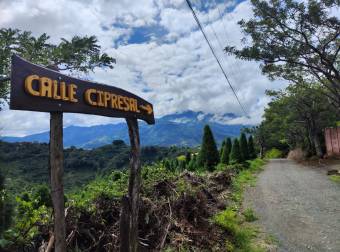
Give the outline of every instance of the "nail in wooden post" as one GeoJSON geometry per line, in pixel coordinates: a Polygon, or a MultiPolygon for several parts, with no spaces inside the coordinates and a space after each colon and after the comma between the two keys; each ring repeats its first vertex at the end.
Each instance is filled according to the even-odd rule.
{"type": "Polygon", "coordinates": [[[66,234],[65,225],[64,196],[63,183],[63,116],[62,112],[51,112],[50,115],[50,173],[51,193],[53,205],[54,213],[54,224],[55,246],[55,252],[66,252],[66,247],[65,232],[66,234]]]}
{"type": "Polygon", "coordinates": [[[140,141],[139,134],[138,123],[137,119],[126,118],[128,126],[131,149],[130,168],[129,182],[128,197],[124,197],[122,200],[121,227],[120,231],[121,243],[120,252],[138,252],[138,219],[140,194],[141,176],[141,164],[140,157],[141,153],[140,148],[140,141]]]}

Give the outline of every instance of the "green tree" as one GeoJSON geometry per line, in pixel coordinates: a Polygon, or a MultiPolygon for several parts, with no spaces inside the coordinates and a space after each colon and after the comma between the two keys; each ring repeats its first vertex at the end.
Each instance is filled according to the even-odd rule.
{"type": "Polygon", "coordinates": [[[186,152],[185,161],[186,165],[187,163],[188,165],[191,160],[191,153],[190,152],[186,152]]]}
{"type": "Polygon", "coordinates": [[[186,161],[185,160],[181,160],[180,162],[179,160],[179,168],[182,172],[183,171],[186,169],[186,161]]]}
{"type": "Polygon", "coordinates": [[[230,155],[230,162],[233,163],[242,163],[243,161],[243,160],[242,156],[239,142],[237,138],[235,138],[233,143],[230,155]]]}
{"type": "Polygon", "coordinates": [[[228,138],[223,142],[225,143],[223,147],[221,158],[221,163],[224,164],[229,164],[229,158],[232,146],[231,140],[232,139],[228,138]]]}
{"type": "Polygon", "coordinates": [[[33,204],[34,208],[38,208],[43,205],[47,207],[53,207],[52,202],[52,200],[49,187],[45,184],[41,185],[38,185],[35,189],[33,196],[35,200],[33,204]]]}
{"type": "Polygon", "coordinates": [[[1,237],[3,232],[9,227],[12,221],[13,207],[13,205],[11,201],[10,196],[6,190],[5,187],[5,178],[0,168],[0,237],[1,237]]]}
{"type": "Polygon", "coordinates": [[[226,143],[226,142],[225,138],[222,142],[219,154],[220,156],[220,158],[222,158],[223,150],[226,143]]]}
{"type": "Polygon", "coordinates": [[[241,133],[240,140],[240,147],[241,153],[243,160],[247,160],[249,159],[248,146],[247,139],[245,133],[241,133]]]}
{"type": "Polygon", "coordinates": [[[209,126],[207,124],[204,128],[204,132],[200,152],[198,158],[198,165],[202,167],[207,167],[208,170],[212,171],[219,161],[219,153],[217,149],[216,143],[214,139],[213,134],[209,126]]]}
{"type": "Polygon", "coordinates": [[[255,131],[255,139],[261,140],[264,149],[268,150],[272,148],[276,148],[283,151],[282,146],[286,145],[291,149],[298,147],[304,149],[311,155],[323,156],[324,147],[323,138],[323,128],[336,126],[337,116],[336,110],[331,104],[328,99],[325,99],[323,93],[328,91],[324,87],[318,84],[313,84],[301,83],[298,85],[289,85],[286,89],[278,91],[267,91],[267,93],[272,99],[265,111],[264,116],[264,120],[255,131]]]}
{"type": "Polygon", "coordinates": [[[340,104],[340,70],[339,65],[340,21],[336,11],[330,11],[339,6],[339,0],[312,0],[308,1],[288,0],[251,0],[254,16],[250,19],[246,21],[242,19],[239,23],[246,36],[243,41],[248,41],[243,48],[239,49],[233,46],[227,46],[225,50],[228,54],[232,54],[241,59],[261,61],[260,65],[263,73],[272,79],[277,78],[283,78],[297,84],[305,82],[319,82],[326,88],[328,92],[324,93],[338,109],[340,104]]]}
{"type": "MultiPolygon", "coordinates": [[[[56,44],[49,43],[49,36],[45,33],[39,36],[33,36],[31,32],[27,31],[21,31],[17,29],[10,29],[2,28],[0,31],[0,78],[7,77],[10,75],[10,60],[12,54],[16,54],[34,63],[48,66],[52,66],[56,68],[60,71],[66,70],[70,72],[80,73],[78,72],[86,73],[93,70],[97,67],[104,67],[113,68],[114,59],[105,53],[100,52],[101,47],[98,44],[97,38],[94,36],[87,36],[83,37],[75,36],[70,40],[62,38],[60,43],[56,44]]],[[[8,98],[9,88],[9,81],[1,82],[0,80],[0,102],[4,102],[8,98]]]]}
{"type": "Polygon", "coordinates": [[[249,158],[252,159],[256,158],[257,154],[256,156],[255,146],[254,148],[254,143],[252,135],[250,135],[248,139],[248,148],[249,158]]]}

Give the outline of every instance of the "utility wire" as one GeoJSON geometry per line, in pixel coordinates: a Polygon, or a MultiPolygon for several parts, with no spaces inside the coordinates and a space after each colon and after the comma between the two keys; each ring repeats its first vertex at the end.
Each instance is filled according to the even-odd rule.
{"type": "MultiPolygon", "coordinates": [[[[210,21],[210,17],[209,13],[207,14],[208,18],[208,22],[212,24],[208,27],[210,27],[217,41],[219,46],[220,46],[221,52],[223,53],[224,49],[222,45],[221,41],[218,36],[215,29],[214,30],[213,22],[210,21]]],[[[222,58],[222,64],[223,62],[225,67],[226,66],[230,69],[229,74],[229,78],[230,76],[235,78],[236,74],[235,73],[235,69],[233,65],[234,64],[229,64],[225,59],[224,55],[222,55],[221,60],[222,58]]],[[[222,65],[223,67],[223,64],[222,65]]]]}
{"type": "Polygon", "coordinates": [[[222,72],[226,79],[228,84],[237,100],[240,106],[246,117],[248,117],[248,116],[236,93],[227,76],[227,75],[224,70],[209,40],[206,35],[200,22],[190,2],[190,0],[186,0],[187,3],[192,13],[195,20],[205,39],[208,44],[209,47],[219,66],[222,72]]]}
{"type": "MultiPolygon", "coordinates": [[[[218,3],[214,0],[215,6],[217,7],[220,19],[221,19],[224,30],[225,40],[226,44],[229,44],[228,38],[228,34],[226,26],[224,21],[224,17],[218,3]]],[[[237,68],[235,69],[234,65],[232,64],[228,64],[229,69],[230,67],[230,72],[234,77],[236,76],[235,72],[237,72],[236,69],[239,69],[239,65],[237,59],[235,63],[237,68]]],[[[224,47],[222,45],[221,40],[218,39],[216,33],[213,28],[213,25],[211,25],[211,27],[215,35],[216,39],[217,39],[222,51],[224,51],[224,47]]],[[[226,58],[222,57],[222,61],[223,60],[226,58]]],[[[208,14],[208,19],[209,17],[209,12],[208,14]]]]}

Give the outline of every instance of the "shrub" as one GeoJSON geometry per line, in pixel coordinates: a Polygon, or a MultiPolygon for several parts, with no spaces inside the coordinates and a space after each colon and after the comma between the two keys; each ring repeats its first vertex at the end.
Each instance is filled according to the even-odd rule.
{"type": "Polygon", "coordinates": [[[282,151],[279,150],[275,148],[272,148],[272,149],[266,152],[265,154],[265,158],[268,159],[282,158],[283,156],[283,155],[282,151]]]}

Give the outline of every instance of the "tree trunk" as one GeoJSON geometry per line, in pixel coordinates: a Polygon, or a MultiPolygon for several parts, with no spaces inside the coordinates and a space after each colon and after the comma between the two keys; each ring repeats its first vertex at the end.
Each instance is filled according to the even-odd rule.
{"type": "Polygon", "coordinates": [[[51,112],[50,117],[50,173],[51,193],[53,205],[54,213],[54,225],[55,247],[55,252],[66,252],[65,227],[65,220],[64,201],[63,178],[63,114],[60,112],[51,112]]]}
{"type": "Polygon", "coordinates": [[[313,133],[313,140],[315,148],[316,154],[319,158],[322,158],[323,157],[323,153],[320,141],[318,134],[317,135],[314,131],[313,133]]]}
{"type": "Polygon", "coordinates": [[[140,191],[141,179],[140,142],[139,136],[138,123],[137,119],[131,119],[126,119],[128,125],[130,142],[131,147],[130,170],[129,182],[128,197],[123,197],[122,202],[122,210],[120,222],[120,239],[121,243],[120,252],[138,252],[138,222],[139,202],[140,198],[139,195],[140,191]]]}

